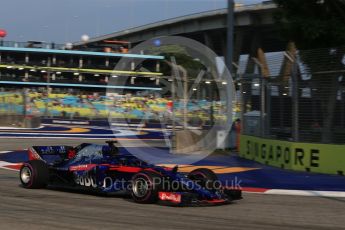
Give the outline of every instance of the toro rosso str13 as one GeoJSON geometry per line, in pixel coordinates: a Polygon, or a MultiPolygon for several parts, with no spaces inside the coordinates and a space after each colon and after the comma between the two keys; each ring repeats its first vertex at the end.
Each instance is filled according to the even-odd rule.
{"type": "Polygon", "coordinates": [[[23,164],[20,170],[20,180],[24,188],[32,189],[37,188],[43,188],[47,186],[84,189],[106,194],[130,194],[135,202],[142,203],[151,203],[160,202],[178,205],[203,204],[225,204],[237,199],[241,199],[241,190],[237,189],[227,189],[223,187],[218,180],[216,174],[211,170],[204,168],[197,169],[187,174],[178,172],[178,167],[170,168],[158,166],[147,163],[128,153],[121,153],[120,149],[115,145],[116,141],[107,141],[107,145],[82,144],[76,147],[66,146],[36,146],[29,148],[28,152],[29,156],[29,161],[23,164]]]}

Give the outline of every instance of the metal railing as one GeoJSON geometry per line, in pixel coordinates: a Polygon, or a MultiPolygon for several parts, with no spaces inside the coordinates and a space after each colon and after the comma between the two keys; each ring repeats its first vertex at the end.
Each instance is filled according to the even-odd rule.
{"type": "Polygon", "coordinates": [[[250,57],[239,64],[243,66],[240,70],[249,69],[248,65],[253,65],[252,73],[244,72],[239,72],[240,77],[238,83],[241,89],[244,127],[243,133],[266,138],[301,142],[345,144],[345,138],[345,55],[345,46],[336,48],[287,52],[267,53],[264,61],[257,60],[253,62],[250,57]]]}
{"type": "Polygon", "coordinates": [[[0,46],[6,47],[25,48],[34,48],[53,49],[65,49],[65,45],[64,44],[60,44],[44,42],[30,41],[26,42],[8,41],[0,40],[0,46]]]}

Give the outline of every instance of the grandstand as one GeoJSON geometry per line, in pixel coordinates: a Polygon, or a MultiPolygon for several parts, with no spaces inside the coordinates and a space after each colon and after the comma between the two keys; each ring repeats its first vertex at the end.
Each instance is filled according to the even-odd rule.
{"type": "MultiPolygon", "coordinates": [[[[139,91],[155,92],[160,90],[160,86],[154,83],[156,78],[163,77],[159,70],[160,62],[165,57],[159,56],[127,53],[128,51],[113,49],[106,49],[107,52],[101,52],[74,50],[68,49],[62,45],[27,42],[28,43],[2,42],[0,48],[0,85],[1,89],[0,100],[0,111],[2,115],[28,115],[48,117],[79,118],[93,119],[98,118],[106,118],[109,114],[107,106],[113,104],[114,98],[106,98],[106,90],[111,88],[119,91],[119,98],[123,105],[111,112],[114,117],[124,114],[129,118],[138,118],[143,115],[142,109],[136,108],[135,103],[123,99],[120,93],[124,94],[128,93],[134,95],[139,91]],[[121,58],[132,61],[141,60],[140,68],[131,65],[128,69],[113,70],[121,58]],[[108,84],[109,78],[136,78],[136,82],[129,81],[122,85],[114,85],[108,84]]],[[[155,106],[155,101],[151,108],[153,112],[162,110],[161,106],[155,106]]]]}
{"type": "MultiPolygon", "coordinates": [[[[169,119],[171,115],[168,104],[172,100],[166,97],[142,96],[137,96],[130,94],[109,96],[99,93],[77,93],[61,92],[53,92],[48,95],[38,89],[32,88],[24,94],[22,91],[17,89],[0,93],[0,112],[3,114],[22,114],[46,117],[54,118],[77,119],[106,119],[110,116],[114,118],[139,119],[154,120],[169,119]]],[[[206,100],[193,100],[188,103],[188,116],[191,120],[191,125],[201,125],[210,119],[210,112],[211,102],[206,100]]],[[[225,119],[221,112],[223,106],[220,102],[215,104],[214,109],[216,119],[225,119]]],[[[178,118],[183,116],[183,103],[177,102],[175,105],[175,116],[178,118]]]]}
{"type": "MultiPolygon", "coordinates": [[[[32,48],[17,46],[13,47],[5,46],[0,46],[0,85],[15,86],[21,85],[34,86],[64,87],[83,88],[103,88],[112,87],[107,85],[110,77],[115,76],[131,76],[136,77],[141,76],[140,82],[150,83],[147,77],[158,77],[163,75],[159,71],[159,61],[165,58],[161,56],[121,53],[83,51],[60,49],[32,48]],[[115,66],[121,58],[129,59],[133,62],[136,60],[145,60],[140,69],[135,69],[134,64],[131,68],[122,70],[114,70],[115,66]]],[[[126,86],[120,86],[124,89],[137,89],[129,84],[126,86]]],[[[13,43],[3,43],[4,45],[13,43]]]]}
{"type": "Polygon", "coordinates": [[[204,91],[204,95],[190,99],[187,105],[187,115],[182,98],[173,99],[170,92],[160,92],[171,77],[169,68],[164,65],[164,57],[156,55],[133,54],[117,49],[112,46],[96,50],[75,50],[56,44],[26,43],[3,42],[0,48],[0,114],[34,116],[46,118],[81,119],[105,119],[109,117],[122,119],[132,119],[171,122],[172,118],[171,104],[174,100],[174,119],[179,120],[187,117],[189,125],[198,126],[207,124],[211,121],[226,119],[224,113],[224,102],[211,100],[211,96],[204,96],[211,90],[210,85],[205,84],[209,89],[204,91]],[[115,68],[120,59],[127,59],[131,65],[120,70],[115,68]],[[118,85],[108,84],[113,78],[120,79],[126,79],[124,84],[118,85]],[[112,89],[111,94],[107,94],[107,89],[112,89]],[[138,66],[134,64],[137,60],[141,62],[138,66]]]}

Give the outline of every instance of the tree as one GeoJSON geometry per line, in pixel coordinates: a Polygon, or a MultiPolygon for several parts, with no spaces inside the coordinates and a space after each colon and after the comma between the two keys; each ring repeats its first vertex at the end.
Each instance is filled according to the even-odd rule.
{"type": "Polygon", "coordinates": [[[317,98],[321,101],[322,127],[322,142],[328,143],[332,141],[332,129],[334,125],[334,115],[337,99],[337,93],[339,89],[339,72],[344,70],[344,65],[342,61],[344,57],[345,51],[344,47],[338,48],[344,45],[345,39],[345,0],[273,0],[278,6],[278,10],[275,16],[277,25],[281,28],[282,35],[295,42],[298,49],[302,50],[309,49],[318,49],[313,51],[309,50],[299,52],[299,57],[309,73],[312,75],[312,81],[318,88],[317,92],[313,92],[313,98],[317,98]]]}
{"type": "Polygon", "coordinates": [[[294,41],[299,49],[329,48],[344,45],[345,37],[345,0],[303,0],[305,1],[297,0],[273,0],[278,5],[279,9],[276,15],[276,21],[282,29],[282,33],[294,41]]]}

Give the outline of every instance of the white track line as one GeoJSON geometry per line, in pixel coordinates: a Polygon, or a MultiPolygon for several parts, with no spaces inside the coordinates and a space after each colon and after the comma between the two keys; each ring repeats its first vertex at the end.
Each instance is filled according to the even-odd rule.
{"type": "Polygon", "coordinates": [[[21,139],[59,139],[78,140],[96,140],[111,139],[115,139],[127,141],[138,140],[138,141],[142,140],[155,141],[161,141],[164,139],[147,139],[135,138],[129,139],[131,138],[126,138],[122,139],[121,137],[117,138],[115,136],[94,138],[90,137],[59,137],[33,136],[21,136],[23,137],[17,136],[0,136],[0,139],[14,139],[12,138],[21,139]]]}
{"type": "MultiPolygon", "coordinates": [[[[28,132],[7,132],[9,133],[8,134],[15,135],[24,135],[43,136],[48,136],[52,135],[57,136],[97,136],[95,137],[116,136],[120,137],[123,136],[133,136],[138,135],[138,132],[127,130],[119,130],[121,129],[115,131],[119,132],[115,134],[114,133],[104,134],[98,134],[80,133],[64,133],[58,132],[60,133],[49,132],[45,133],[35,132],[36,133],[28,132]]],[[[3,132],[4,133],[0,133],[0,135],[6,135],[7,133],[3,132]]]]}
{"type": "Polygon", "coordinates": [[[306,190],[294,190],[276,189],[270,189],[272,190],[265,191],[264,194],[284,195],[306,196],[325,197],[332,197],[345,198],[345,192],[339,191],[324,191],[306,190]]]}
{"type": "MultiPolygon", "coordinates": [[[[74,133],[73,134],[67,133],[20,133],[12,132],[8,134],[15,135],[25,135],[42,136],[47,136],[51,135],[62,136],[112,136],[114,135],[115,137],[115,134],[92,134],[74,133]]],[[[125,137],[125,134],[118,134],[120,135],[124,135],[125,137]]],[[[126,135],[127,136],[131,134],[126,135]]],[[[7,133],[2,133],[5,134],[7,133]]],[[[132,135],[134,135],[133,133],[132,135]]]]}
{"type": "Polygon", "coordinates": [[[11,163],[3,161],[0,161],[0,168],[13,171],[18,171],[18,170],[6,167],[6,166],[17,165],[19,164],[17,163],[11,163]]]}
{"type": "Polygon", "coordinates": [[[45,127],[42,125],[40,127],[36,128],[29,128],[15,127],[0,127],[0,130],[35,130],[40,129],[45,127]]]}
{"type": "Polygon", "coordinates": [[[21,139],[67,139],[72,140],[70,139],[77,140],[84,140],[82,139],[91,140],[110,139],[113,138],[115,139],[115,137],[101,137],[97,138],[83,137],[59,137],[35,136],[0,136],[0,139],[14,139],[12,138],[21,139]]]}
{"type": "Polygon", "coordinates": [[[13,151],[0,151],[0,155],[1,154],[12,152],[13,151]]]}

